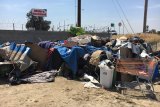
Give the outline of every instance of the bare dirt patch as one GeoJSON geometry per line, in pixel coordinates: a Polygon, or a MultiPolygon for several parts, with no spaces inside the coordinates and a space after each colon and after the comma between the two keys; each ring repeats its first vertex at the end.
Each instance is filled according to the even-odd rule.
{"type": "MultiPolygon", "coordinates": [[[[56,82],[46,83],[29,84],[25,84],[14,86],[9,86],[5,84],[4,85],[0,85],[0,107],[72,107],[70,106],[77,107],[111,107],[109,106],[118,107],[130,107],[134,106],[138,107],[159,107],[160,103],[160,102],[153,100],[145,98],[137,97],[137,98],[130,95],[123,95],[113,91],[110,91],[102,89],[84,88],[82,83],[78,81],[70,80],[65,80],[67,79],[61,77],[57,77],[55,81],[56,82]]],[[[159,92],[160,94],[160,85],[155,85],[155,89],[157,93],[159,92]]],[[[139,96],[138,93],[137,96],[139,96]]]]}

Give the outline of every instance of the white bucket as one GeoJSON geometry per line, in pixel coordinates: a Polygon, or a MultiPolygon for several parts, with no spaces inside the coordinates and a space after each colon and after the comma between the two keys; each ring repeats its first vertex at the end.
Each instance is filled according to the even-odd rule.
{"type": "Polygon", "coordinates": [[[114,67],[111,68],[107,66],[106,61],[107,60],[103,61],[102,61],[99,66],[100,68],[100,83],[103,87],[108,88],[112,88],[113,75],[114,71],[114,67]]]}

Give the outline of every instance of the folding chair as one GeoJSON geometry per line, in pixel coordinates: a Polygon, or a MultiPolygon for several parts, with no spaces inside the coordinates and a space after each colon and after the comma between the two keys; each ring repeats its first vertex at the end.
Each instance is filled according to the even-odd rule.
{"type": "MultiPolygon", "coordinates": [[[[117,60],[116,67],[116,71],[122,73],[128,74],[136,76],[136,82],[138,83],[139,87],[143,94],[144,96],[144,90],[142,90],[140,83],[140,79],[143,79],[147,81],[147,83],[145,83],[146,88],[149,93],[150,91],[154,93],[154,89],[152,81],[153,75],[156,67],[158,63],[158,61],[157,60],[153,58],[154,59],[142,59],[132,58],[128,58],[126,59],[121,59],[117,60]]],[[[122,87],[118,85],[115,85],[116,87],[121,88],[126,88],[127,90],[127,87],[123,86],[122,87]]]]}

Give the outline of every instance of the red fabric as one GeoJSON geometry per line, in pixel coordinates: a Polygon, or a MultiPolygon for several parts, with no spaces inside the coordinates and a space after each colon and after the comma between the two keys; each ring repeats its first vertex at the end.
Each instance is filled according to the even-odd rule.
{"type": "Polygon", "coordinates": [[[64,44],[65,44],[69,41],[66,40],[64,40],[64,44]]]}
{"type": "Polygon", "coordinates": [[[48,50],[48,54],[47,59],[49,59],[54,50],[54,48],[49,48],[48,50]]]}

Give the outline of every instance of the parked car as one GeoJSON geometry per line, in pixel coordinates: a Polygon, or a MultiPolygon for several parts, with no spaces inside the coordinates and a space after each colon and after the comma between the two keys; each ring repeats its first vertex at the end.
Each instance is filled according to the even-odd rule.
{"type": "Polygon", "coordinates": [[[115,35],[117,35],[117,32],[115,30],[111,30],[110,33],[110,34],[115,35]]]}

